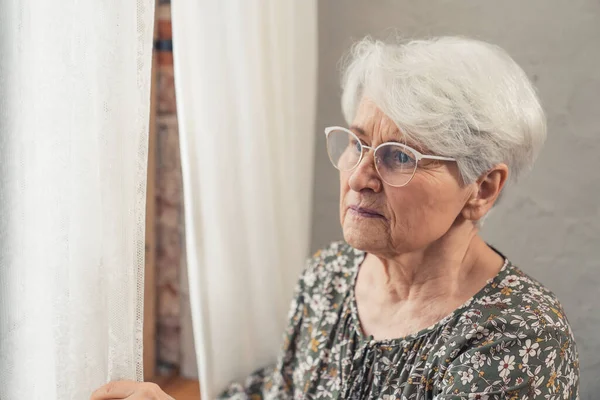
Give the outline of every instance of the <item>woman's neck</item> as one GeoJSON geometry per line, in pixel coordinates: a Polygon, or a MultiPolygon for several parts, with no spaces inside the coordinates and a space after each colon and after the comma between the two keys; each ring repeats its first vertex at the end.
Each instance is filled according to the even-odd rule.
{"type": "Polygon", "coordinates": [[[374,296],[373,300],[381,304],[391,304],[409,301],[426,304],[439,299],[463,298],[467,300],[485,285],[486,281],[497,274],[503,263],[502,258],[481,239],[475,230],[469,237],[445,237],[424,249],[410,253],[386,257],[368,254],[359,274],[360,285],[374,296]]]}

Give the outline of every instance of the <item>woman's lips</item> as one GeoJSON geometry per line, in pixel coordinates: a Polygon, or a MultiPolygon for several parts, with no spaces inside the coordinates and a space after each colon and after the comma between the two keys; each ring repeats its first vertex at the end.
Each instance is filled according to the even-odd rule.
{"type": "Polygon", "coordinates": [[[371,209],[355,206],[349,206],[348,208],[352,213],[361,217],[368,218],[378,218],[385,219],[385,217],[376,211],[371,209]]]}

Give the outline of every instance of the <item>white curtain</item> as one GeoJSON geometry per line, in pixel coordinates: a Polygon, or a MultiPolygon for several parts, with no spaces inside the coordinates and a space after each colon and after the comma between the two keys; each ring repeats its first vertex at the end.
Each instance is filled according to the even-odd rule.
{"type": "Polygon", "coordinates": [[[187,253],[192,314],[197,357],[203,398],[212,399],[232,380],[240,380],[256,368],[273,363],[281,341],[288,307],[294,285],[308,252],[311,217],[317,46],[315,0],[194,1],[190,0],[172,0],[172,11],[175,78],[183,170],[187,253]]]}
{"type": "Polygon", "coordinates": [[[113,379],[140,379],[142,375],[142,322],[147,141],[154,0],[54,1],[0,0],[0,387],[0,400],[77,400],[88,399],[93,389],[113,379]]]}

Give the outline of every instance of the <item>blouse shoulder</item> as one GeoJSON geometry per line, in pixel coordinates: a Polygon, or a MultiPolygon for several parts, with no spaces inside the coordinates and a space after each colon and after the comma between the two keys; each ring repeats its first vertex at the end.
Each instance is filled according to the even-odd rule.
{"type": "Polygon", "coordinates": [[[455,329],[456,336],[452,339],[461,347],[451,349],[455,357],[449,366],[442,386],[443,394],[468,393],[471,398],[493,392],[502,393],[508,398],[552,398],[559,392],[566,398],[572,398],[578,391],[579,362],[574,336],[563,309],[557,297],[550,290],[515,266],[510,263],[475,301],[471,308],[462,314],[455,329]]]}
{"type": "Polygon", "coordinates": [[[364,252],[355,249],[343,241],[336,241],[323,248],[315,252],[307,261],[306,267],[300,280],[305,291],[313,292],[326,287],[334,280],[344,279],[349,285],[364,256],[364,252]]]}
{"type": "Polygon", "coordinates": [[[499,289],[506,291],[511,289],[510,296],[517,307],[516,308],[516,314],[527,315],[532,320],[536,317],[540,324],[549,329],[557,329],[572,337],[572,332],[562,305],[556,295],[549,289],[541,283],[524,272],[516,266],[511,265],[509,272],[499,284],[499,289]]]}

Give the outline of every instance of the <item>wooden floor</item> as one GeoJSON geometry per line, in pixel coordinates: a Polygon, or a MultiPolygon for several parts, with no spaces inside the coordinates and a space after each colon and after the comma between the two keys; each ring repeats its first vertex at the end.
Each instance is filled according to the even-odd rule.
{"type": "Polygon", "coordinates": [[[151,381],[156,383],[168,394],[176,400],[200,400],[200,395],[199,384],[197,380],[191,380],[178,377],[157,377],[151,381]]]}

